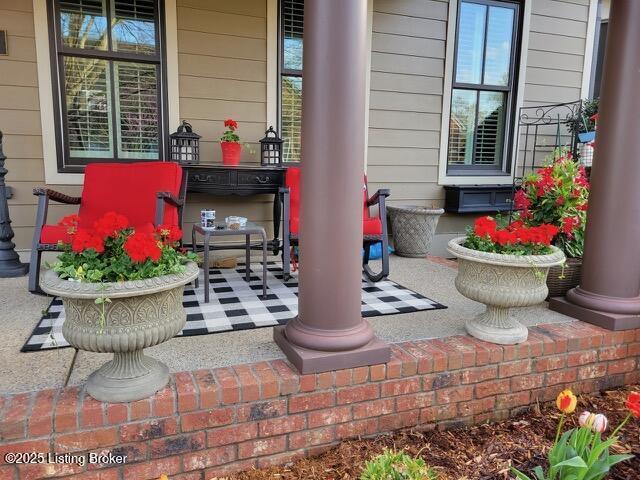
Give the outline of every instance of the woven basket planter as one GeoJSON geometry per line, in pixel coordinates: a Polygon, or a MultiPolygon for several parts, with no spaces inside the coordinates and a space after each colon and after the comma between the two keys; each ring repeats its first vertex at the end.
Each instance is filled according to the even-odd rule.
{"type": "Polygon", "coordinates": [[[567,258],[563,269],[562,265],[551,267],[547,279],[547,286],[549,290],[548,298],[564,296],[571,289],[579,285],[581,278],[582,258],[567,258]]]}
{"type": "Polygon", "coordinates": [[[428,254],[437,225],[440,216],[444,213],[444,209],[431,209],[415,206],[388,206],[387,209],[390,215],[395,251],[397,255],[408,257],[424,257],[428,254]]]}

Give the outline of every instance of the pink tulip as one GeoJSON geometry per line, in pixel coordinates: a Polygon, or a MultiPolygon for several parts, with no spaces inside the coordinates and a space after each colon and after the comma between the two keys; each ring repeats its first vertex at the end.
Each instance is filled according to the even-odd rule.
{"type": "Polygon", "coordinates": [[[608,425],[608,421],[606,417],[602,414],[593,414],[587,411],[585,411],[580,415],[579,419],[579,423],[581,427],[586,427],[590,429],[595,432],[602,433],[607,429],[608,425]]]}

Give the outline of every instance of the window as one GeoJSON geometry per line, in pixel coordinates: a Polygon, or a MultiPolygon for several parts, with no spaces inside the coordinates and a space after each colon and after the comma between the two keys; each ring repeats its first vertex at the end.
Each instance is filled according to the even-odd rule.
{"type": "Polygon", "coordinates": [[[514,1],[472,0],[459,0],[451,101],[451,109],[448,139],[447,173],[451,175],[479,174],[492,175],[508,173],[510,133],[515,101],[516,72],[519,16],[520,4],[514,1]]]}
{"type": "Polygon", "coordinates": [[[164,147],[163,91],[162,84],[163,72],[159,22],[161,8],[158,0],[49,0],[49,23],[53,29],[51,46],[58,158],[58,170],[62,172],[81,172],[84,166],[91,162],[110,161],[156,160],[163,157],[164,147]]]}
{"type": "Polygon", "coordinates": [[[281,137],[284,141],[283,146],[283,161],[288,162],[300,160],[301,138],[302,75],[303,29],[304,0],[281,0],[280,26],[281,30],[280,43],[280,127],[281,137]]]}

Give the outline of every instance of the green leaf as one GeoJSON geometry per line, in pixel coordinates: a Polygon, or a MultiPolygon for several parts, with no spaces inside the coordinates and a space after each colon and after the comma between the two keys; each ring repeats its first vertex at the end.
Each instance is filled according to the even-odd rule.
{"type": "Polygon", "coordinates": [[[518,480],[533,480],[525,474],[521,472],[513,467],[511,468],[511,472],[515,475],[518,480]]]}
{"type": "Polygon", "coordinates": [[[565,466],[582,468],[586,468],[588,467],[584,460],[578,456],[574,456],[555,465],[553,466],[557,467],[561,467],[565,466]]]}

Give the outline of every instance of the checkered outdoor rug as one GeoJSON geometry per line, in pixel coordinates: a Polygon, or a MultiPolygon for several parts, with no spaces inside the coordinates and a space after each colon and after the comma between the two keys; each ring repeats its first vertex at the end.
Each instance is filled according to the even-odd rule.
{"type": "MultiPolygon", "coordinates": [[[[203,335],[238,330],[244,330],[285,324],[297,314],[298,296],[298,281],[296,275],[284,283],[280,264],[268,263],[267,298],[262,300],[262,266],[258,263],[252,265],[250,283],[245,282],[245,266],[240,263],[236,269],[210,269],[211,294],[209,303],[204,303],[204,295],[202,270],[198,290],[189,284],[185,289],[183,302],[187,315],[187,322],[179,336],[203,335]]],[[[362,317],[370,317],[445,308],[445,306],[390,280],[373,283],[362,280],[362,317]]],[[[60,298],[54,298],[21,351],[36,351],[66,347],[70,346],[62,336],[62,325],[64,321],[64,309],[60,298]]]]}

